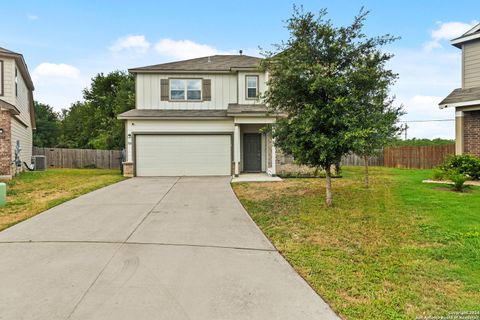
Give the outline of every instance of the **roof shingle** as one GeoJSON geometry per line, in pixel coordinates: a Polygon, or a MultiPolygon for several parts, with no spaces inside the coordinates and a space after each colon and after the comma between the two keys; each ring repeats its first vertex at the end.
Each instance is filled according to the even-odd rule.
{"type": "Polygon", "coordinates": [[[177,110],[155,109],[133,109],[120,114],[116,117],[119,119],[144,118],[186,118],[190,117],[199,118],[212,118],[227,117],[227,110],[177,110]]]}
{"type": "Polygon", "coordinates": [[[165,71],[230,71],[235,68],[255,69],[258,68],[259,64],[262,59],[257,57],[242,55],[213,55],[215,56],[204,57],[166,63],[148,66],[129,69],[129,71],[133,73],[140,72],[165,71]]]}
{"type": "Polygon", "coordinates": [[[458,88],[452,91],[447,97],[442,100],[439,104],[440,107],[446,107],[450,104],[467,103],[473,101],[479,101],[480,99],[480,87],[476,87],[474,88],[464,89],[458,88]]]}

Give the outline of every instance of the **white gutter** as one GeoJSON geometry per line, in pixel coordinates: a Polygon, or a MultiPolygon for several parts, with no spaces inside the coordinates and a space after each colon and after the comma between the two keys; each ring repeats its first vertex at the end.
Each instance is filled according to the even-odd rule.
{"type": "Polygon", "coordinates": [[[474,100],[470,101],[460,102],[448,104],[441,104],[439,105],[440,109],[443,109],[449,107],[459,107],[476,105],[480,105],[480,100],[474,100]]]}

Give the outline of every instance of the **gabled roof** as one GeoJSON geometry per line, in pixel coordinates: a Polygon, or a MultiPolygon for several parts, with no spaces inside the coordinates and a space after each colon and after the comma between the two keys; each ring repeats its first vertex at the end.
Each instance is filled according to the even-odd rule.
{"type": "Polygon", "coordinates": [[[439,103],[440,108],[451,107],[458,107],[474,105],[480,105],[480,87],[476,87],[474,88],[464,89],[458,88],[454,90],[444,99],[439,103]]]}
{"type": "Polygon", "coordinates": [[[18,55],[18,53],[12,51],[4,48],[2,47],[0,47],[0,53],[2,53],[13,54],[18,55]]]}
{"type": "Polygon", "coordinates": [[[36,129],[35,112],[33,94],[34,86],[26,63],[22,54],[12,51],[2,47],[0,47],[0,57],[4,56],[5,57],[9,57],[15,59],[16,64],[20,72],[25,80],[26,85],[29,90],[28,95],[29,108],[30,114],[30,118],[32,129],[36,129]]]}
{"type": "Polygon", "coordinates": [[[33,82],[29,73],[27,65],[22,54],[14,52],[10,50],[0,47],[0,56],[5,56],[13,58],[16,60],[17,64],[22,75],[25,80],[27,86],[30,90],[34,90],[34,87],[33,82]]]}
{"type": "Polygon", "coordinates": [[[480,38],[480,23],[479,23],[469,30],[460,36],[452,40],[451,39],[451,44],[457,48],[461,48],[462,44],[466,42],[468,42],[480,38]]]}
{"type": "Polygon", "coordinates": [[[129,72],[135,73],[154,72],[230,72],[236,70],[246,70],[257,69],[262,58],[244,55],[212,55],[214,56],[209,56],[185,60],[166,63],[148,66],[129,69],[129,72]]]}

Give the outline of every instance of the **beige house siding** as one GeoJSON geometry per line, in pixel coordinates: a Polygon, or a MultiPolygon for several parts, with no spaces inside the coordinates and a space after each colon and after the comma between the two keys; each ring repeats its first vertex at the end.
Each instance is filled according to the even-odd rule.
{"type": "Polygon", "coordinates": [[[32,153],[32,130],[31,126],[26,127],[17,120],[16,121],[13,115],[11,125],[11,138],[12,158],[12,162],[15,158],[15,152],[17,140],[20,141],[21,152],[20,155],[22,162],[25,162],[30,165],[32,153]]]}
{"type": "Polygon", "coordinates": [[[247,99],[246,96],[246,77],[247,75],[258,76],[259,78],[258,80],[259,94],[263,93],[266,89],[266,78],[264,73],[252,72],[248,72],[240,71],[242,72],[238,72],[238,88],[239,96],[238,103],[241,104],[257,104],[262,103],[258,100],[254,99],[247,99]]]}
{"type": "Polygon", "coordinates": [[[126,141],[127,148],[126,149],[126,157],[127,161],[133,161],[132,153],[133,139],[133,133],[143,133],[147,132],[158,133],[191,133],[234,132],[234,125],[233,120],[227,119],[223,120],[128,120],[126,123],[126,132],[127,136],[126,141]]]}
{"type": "MultiPolygon", "coordinates": [[[[4,82],[3,85],[4,93],[1,99],[15,106],[20,112],[20,115],[11,115],[11,129],[10,133],[11,141],[10,147],[11,151],[11,161],[13,162],[15,158],[16,141],[20,141],[21,151],[20,155],[21,160],[29,164],[31,162],[32,150],[32,128],[30,114],[29,90],[20,70],[16,65],[15,59],[6,57],[0,57],[3,62],[3,78],[4,82]],[[17,68],[17,77],[18,81],[17,92],[17,96],[15,93],[15,68],[17,68]]],[[[15,168],[12,164],[12,172],[14,173],[15,168]]]]}
{"type": "Polygon", "coordinates": [[[9,58],[1,57],[0,59],[4,61],[3,68],[4,66],[3,75],[4,82],[3,86],[4,90],[4,94],[2,97],[3,100],[11,104],[15,105],[14,78],[15,78],[14,73],[15,75],[15,60],[11,58],[9,58]]]}
{"type": "Polygon", "coordinates": [[[463,45],[462,56],[462,85],[464,89],[475,87],[480,87],[480,40],[475,42],[466,43],[463,45]]]}
{"type": "Polygon", "coordinates": [[[227,109],[229,103],[237,103],[237,97],[236,74],[193,74],[189,75],[185,74],[136,74],[136,109],[180,109],[184,110],[199,109],[207,109],[211,110],[222,109],[227,109]],[[211,101],[189,102],[181,102],[161,101],[161,79],[168,79],[171,78],[202,78],[211,80],[211,101]]]}
{"type": "MultiPolygon", "coordinates": [[[[26,84],[24,79],[21,74],[20,70],[18,70],[18,94],[15,98],[15,106],[19,109],[20,113],[18,116],[22,121],[30,127],[31,126],[30,113],[28,94],[29,90],[26,84]]],[[[13,93],[15,96],[15,86],[13,83],[13,93]]],[[[14,72],[13,75],[14,78],[14,72]]]]}

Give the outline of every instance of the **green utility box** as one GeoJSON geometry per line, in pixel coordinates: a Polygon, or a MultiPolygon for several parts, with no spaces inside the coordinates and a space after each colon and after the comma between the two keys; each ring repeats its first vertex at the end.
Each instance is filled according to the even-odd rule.
{"type": "Polygon", "coordinates": [[[0,207],[4,207],[6,204],[6,184],[4,183],[0,183],[0,207]]]}

